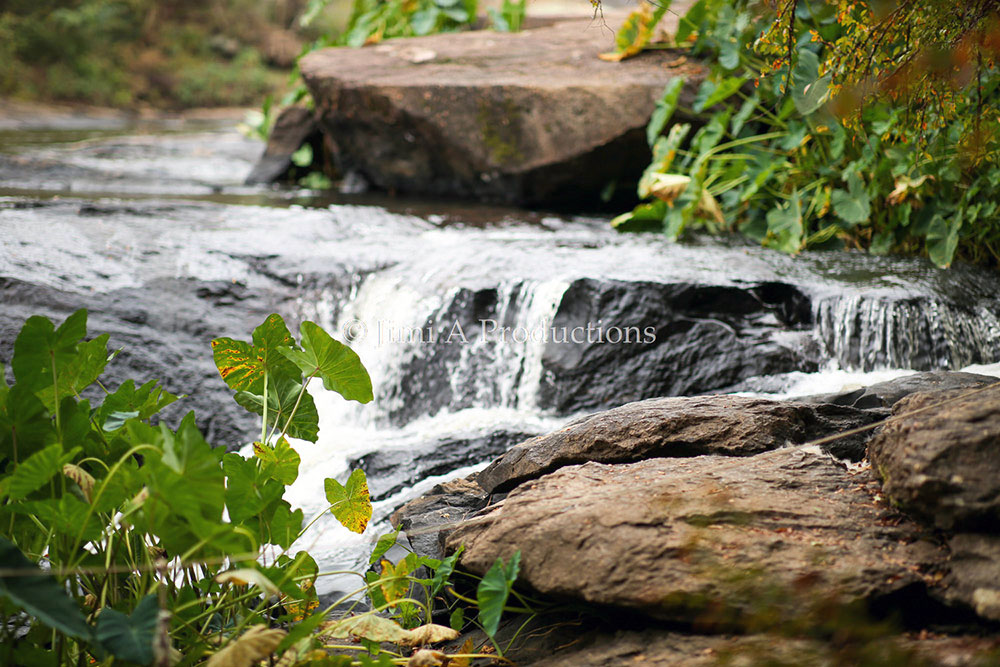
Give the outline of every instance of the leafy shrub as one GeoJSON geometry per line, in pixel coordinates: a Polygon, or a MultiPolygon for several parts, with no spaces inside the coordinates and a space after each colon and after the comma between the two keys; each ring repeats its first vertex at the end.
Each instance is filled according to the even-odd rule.
{"type": "MultiPolygon", "coordinates": [[[[706,115],[706,124],[691,135],[692,126],[673,125],[666,136],[659,136],[677,105],[679,89],[669,85],[648,131],[654,158],[638,188],[641,199],[654,199],[612,222],[620,230],[660,228],[674,239],[693,225],[717,232],[735,227],[763,245],[794,253],[807,248],[852,247],[875,253],[925,253],[939,266],[949,266],[956,257],[986,264],[1000,263],[1000,71],[989,43],[975,44],[974,75],[956,81],[941,105],[888,93],[857,100],[857,77],[848,73],[845,49],[871,32],[858,32],[857,25],[875,24],[867,3],[799,2],[788,6],[784,22],[743,2],[734,4],[713,0],[700,0],[682,19],[674,41],[711,62],[711,73],[699,89],[692,111],[706,115]]],[[[881,48],[895,55],[900,69],[912,58],[897,30],[881,48]]]]}
{"type": "MultiPolygon", "coordinates": [[[[361,637],[375,653],[381,641],[413,646],[454,638],[458,632],[430,624],[434,601],[448,585],[460,553],[442,561],[409,554],[394,565],[383,557],[395,544],[398,532],[380,538],[370,561],[382,563],[381,573],[358,574],[362,587],[320,611],[315,588],[319,570],[309,553],[289,551],[304,530],[304,513],[281,498],[298,476],[300,458],[287,439],[318,440],[318,413],[306,387],[312,378],[349,400],[372,401],[371,381],[356,354],[311,322],[303,322],[297,342],[278,315],[270,315],[247,342],[223,337],[212,341],[214,360],[238,404],[261,417],[261,434],[249,458],[206,443],[189,412],[175,429],[157,421],[158,412],[178,399],[153,381],[138,385],[130,379],[111,392],[98,380],[110,360],[107,334],[86,341],[87,312],[80,309],[57,327],[45,317],[29,317],[16,340],[11,366],[16,384],[8,385],[6,369],[0,364],[0,607],[0,662],[25,666],[92,663],[158,665],[193,664],[207,658],[210,665],[248,664],[275,654],[289,665],[309,663],[337,637],[361,637]],[[376,609],[361,616],[327,622],[332,607],[366,591],[376,609]],[[424,601],[410,597],[411,585],[424,587],[424,601]],[[100,392],[95,404],[81,395],[100,392]],[[420,568],[428,568],[431,577],[418,578],[420,568]],[[383,617],[389,610],[400,622],[383,617]]],[[[355,469],[344,484],[330,478],[324,482],[329,511],[350,531],[363,532],[373,514],[364,473],[355,469]]],[[[483,623],[492,636],[517,574],[516,560],[485,577],[480,585],[483,623]]],[[[340,665],[357,664],[346,656],[340,665]]]]}

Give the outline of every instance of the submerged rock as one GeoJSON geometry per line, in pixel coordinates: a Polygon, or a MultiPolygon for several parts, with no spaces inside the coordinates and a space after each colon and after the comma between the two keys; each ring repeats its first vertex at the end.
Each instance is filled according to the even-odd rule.
{"type": "Polygon", "coordinates": [[[689,109],[707,68],[692,61],[667,69],[678,55],[656,50],[621,63],[603,62],[596,55],[613,49],[613,32],[585,19],[514,33],[479,31],[394,40],[368,48],[327,48],[308,55],[299,62],[303,78],[314,98],[322,126],[334,146],[334,157],[341,171],[357,171],[376,186],[394,192],[473,197],[525,204],[591,204],[609,183],[635,180],[650,157],[644,129],[666,83],[678,76],[688,77],[679,107],[689,109]]]}
{"type": "Polygon", "coordinates": [[[883,481],[885,492],[905,510],[942,529],[995,530],[1000,526],[1000,385],[986,388],[917,393],[900,400],[892,410],[896,416],[869,445],[869,455],[873,468],[883,481]]]}
{"type": "Polygon", "coordinates": [[[457,479],[435,486],[429,493],[405,505],[394,513],[390,518],[392,525],[404,531],[411,546],[417,553],[437,558],[444,558],[444,539],[453,529],[487,505],[489,495],[472,479],[457,479]]]}
{"type": "Polygon", "coordinates": [[[484,575],[496,560],[521,552],[521,580],[537,591],[560,598],[637,610],[654,617],[690,622],[692,618],[723,625],[761,613],[768,590],[787,592],[787,613],[795,615],[823,598],[843,602],[882,599],[914,586],[919,588],[945,564],[946,550],[927,539],[921,528],[874,499],[877,489],[867,472],[852,475],[835,459],[807,448],[790,447],[749,457],[702,456],[682,459],[653,459],[635,463],[610,465],[594,463],[566,467],[516,488],[506,498],[461,524],[446,538],[449,551],[465,546],[461,564],[476,574],[484,575]]]}
{"type": "MultiPolygon", "coordinates": [[[[630,462],[657,457],[688,457],[711,454],[730,456],[747,456],[793,444],[800,444],[880,420],[884,413],[830,405],[812,405],[755,398],[722,395],[704,397],[648,399],[582,418],[553,433],[535,437],[514,447],[479,474],[478,482],[488,492],[503,491],[565,466],[592,461],[606,463],[630,462]]],[[[861,436],[831,443],[839,455],[853,454],[856,459],[864,452],[865,437],[861,436]]]]}

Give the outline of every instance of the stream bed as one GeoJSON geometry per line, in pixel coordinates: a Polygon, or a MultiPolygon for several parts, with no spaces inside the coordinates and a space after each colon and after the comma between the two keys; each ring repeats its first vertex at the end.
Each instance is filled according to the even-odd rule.
{"type": "MultiPolygon", "coordinates": [[[[252,438],[254,420],[233,403],[212,362],[209,341],[220,335],[246,339],[270,311],[282,314],[294,330],[300,320],[313,319],[356,349],[372,375],[376,401],[363,407],[312,386],[320,411],[320,441],[295,443],[303,465],[285,499],[314,516],[325,507],[321,481],[360,465],[367,470],[375,507],[374,527],[357,537],[322,517],[301,541],[326,570],[365,569],[369,549],[394,509],[446,479],[472,472],[523,439],[558,428],[573,417],[644,398],[726,392],[786,397],[837,392],[923,370],[972,370],[1000,377],[1000,277],[965,266],[942,272],[921,259],[879,258],[853,253],[815,253],[793,258],[734,239],[697,238],[675,245],[656,235],[620,235],[609,229],[606,216],[565,215],[452,201],[396,199],[377,194],[341,194],[242,185],[263,146],[236,133],[232,120],[89,124],[78,120],[0,129],[0,361],[9,359],[14,337],[24,319],[35,313],[61,319],[81,306],[90,309],[90,333],[108,332],[123,352],[109,368],[110,381],[158,379],[172,392],[187,394],[168,417],[194,409],[210,442],[236,449],[252,438]]],[[[344,590],[353,583],[335,577],[320,579],[320,591],[344,590]]]]}

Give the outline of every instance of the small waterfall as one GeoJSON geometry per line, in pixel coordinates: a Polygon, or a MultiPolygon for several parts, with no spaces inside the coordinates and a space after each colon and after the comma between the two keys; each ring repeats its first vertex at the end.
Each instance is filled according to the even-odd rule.
{"type": "Polygon", "coordinates": [[[388,270],[371,275],[342,303],[316,309],[320,312],[340,314],[335,323],[322,323],[348,343],[361,357],[371,375],[376,393],[374,404],[363,407],[341,401],[333,407],[340,422],[370,427],[400,426],[424,416],[473,408],[499,408],[511,410],[538,411],[537,390],[542,378],[542,358],[545,342],[530,333],[548,329],[569,283],[554,281],[502,281],[497,286],[480,288],[454,287],[439,292],[421,281],[424,291],[415,290],[413,277],[402,271],[388,270]]]}
{"type": "Polygon", "coordinates": [[[953,305],[943,300],[923,297],[874,296],[861,293],[818,299],[813,304],[815,334],[823,349],[824,354],[842,368],[866,371],[895,368],[926,370],[958,369],[972,364],[996,362],[1000,357],[1000,310],[995,302],[973,302],[966,306],[953,305]]]}

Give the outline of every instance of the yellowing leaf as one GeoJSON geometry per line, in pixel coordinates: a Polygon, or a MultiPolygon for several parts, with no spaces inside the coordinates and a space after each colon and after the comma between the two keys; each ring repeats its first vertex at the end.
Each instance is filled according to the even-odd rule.
{"type": "Polygon", "coordinates": [[[372,515],[372,509],[366,477],[362,470],[357,469],[352,472],[345,486],[331,478],[326,479],[324,484],[326,497],[331,506],[331,511],[341,524],[349,530],[356,533],[363,533],[372,515]]]}
{"type": "Polygon", "coordinates": [[[341,638],[356,637],[379,643],[384,642],[399,643],[407,637],[408,631],[390,619],[369,612],[364,614],[343,619],[325,625],[321,635],[332,638],[341,638]]]}
{"type": "Polygon", "coordinates": [[[386,601],[391,604],[407,595],[409,589],[410,583],[407,577],[410,571],[409,563],[404,559],[394,566],[390,561],[383,559],[381,563],[382,571],[379,581],[379,586],[386,601]]]}
{"type": "Polygon", "coordinates": [[[248,568],[225,571],[216,576],[216,581],[221,584],[229,583],[235,585],[257,585],[261,590],[270,595],[275,595],[279,593],[278,587],[272,582],[261,572],[257,570],[248,568]]]}
{"type": "Polygon", "coordinates": [[[441,667],[449,664],[449,658],[444,652],[422,649],[413,654],[406,663],[406,667],[441,667]]]}
{"type": "Polygon", "coordinates": [[[238,639],[230,641],[225,647],[214,654],[207,662],[207,667],[250,667],[258,661],[271,655],[286,635],[286,631],[279,629],[270,629],[263,625],[256,625],[251,627],[238,639]]]}
{"type": "Polygon", "coordinates": [[[687,188],[691,181],[691,177],[677,174],[652,174],[649,178],[650,182],[648,190],[649,194],[667,203],[673,203],[687,188]]]}
{"type": "Polygon", "coordinates": [[[82,468],[74,464],[67,463],[62,468],[63,474],[79,486],[87,502],[91,502],[91,496],[95,481],[93,477],[82,468]]]}
{"type": "Polygon", "coordinates": [[[450,641],[458,638],[459,633],[451,628],[435,624],[427,624],[408,631],[408,637],[398,643],[408,646],[421,646],[446,641],[450,641]]]}
{"type": "Polygon", "coordinates": [[[640,5],[638,9],[630,13],[616,34],[615,41],[615,51],[599,54],[599,58],[606,61],[617,62],[636,55],[642,51],[649,43],[653,33],[653,29],[659,22],[670,3],[662,2],[654,9],[649,3],[644,1],[640,5]]]}

